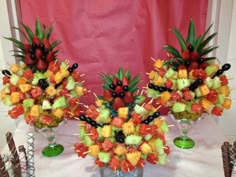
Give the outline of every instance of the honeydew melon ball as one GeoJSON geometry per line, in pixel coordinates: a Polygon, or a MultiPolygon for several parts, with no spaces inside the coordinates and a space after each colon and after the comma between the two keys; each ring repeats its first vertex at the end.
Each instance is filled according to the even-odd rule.
{"type": "Polygon", "coordinates": [[[72,76],[70,76],[69,75],[68,80],[66,87],[67,90],[71,90],[75,88],[75,84],[76,85],[74,80],[72,76]]]}
{"type": "Polygon", "coordinates": [[[218,94],[217,99],[217,104],[219,104],[221,105],[220,108],[224,102],[224,98],[225,98],[224,94],[218,94]]]}
{"type": "Polygon", "coordinates": [[[190,80],[188,79],[177,79],[177,85],[179,90],[181,90],[185,88],[190,86],[190,80]]]}
{"type": "Polygon", "coordinates": [[[85,129],[84,127],[80,127],[80,140],[83,141],[84,141],[84,139],[86,135],[84,134],[86,134],[85,129]]]}
{"type": "Polygon", "coordinates": [[[100,112],[99,117],[99,121],[104,122],[105,122],[109,119],[110,115],[110,113],[109,109],[102,109],[100,112]]]}
{"type": "Polygon", "coordinates": [[[134,108],[134,111],[139,114],[142,115],[147,113],[147,110],[141,106],[140,106],[136,104],[134,108]]]}
{"type": "Polygon", "coordinates": [[[205,84],[210,88],[214,87],[213,86],[213,79],[212,79],[209,77],[207,77],[205,81],[205,84]]]}
{"type": "Polygon", "coordinates": [[[184,104],[179,102],[175,102],[172,108],[172,111],[176,113],[177,112],[181,112],[185,111],[186,108],[186,104],[184,104]]]}
{"type": "Polygon", "coordinates": [[[209,75],[210,75],[216,72],[218,68],[214,65],[210,65],[208,66],[207,66],[205,70],[208,76],[209,75]]]}
{"type": "Polygon", "coordinates": [[[169,129],[167,122],[163,121],[161,127],[160,127],[162,131],[166,133],[167,131],[168,133],[169,129]]]}
{"type": "Polygon", "coordinates": [[[86,135],[85,135],[83,140],[85,145],[88,147],[89,146],[93,145],[94,144],[94,140],[93,142],[90,137],[86,135]]]}
{"type": "Polygon", "coordinates": [[[220,77],[215,77],[213,80],[213,84],[212,89],[216,89],[220,87],[221,87],[221,82],[219,78],[220,77]]]}
{"type": "Polygon", "coordinates": [[[108,163],[110,160],[110,153],[108,152],[99,152],[98,155],[99,160],[104,163],[108,163]]]}
{"type": "Polygon", "coordinates": [[[158,162],[161,166],[162,165],[166,164],[167,160],[167,155],[164,153],[162,153],[158,155],[158,162]]]}
{"type": "Polygon", "coordinates": [[[130,135],[126,136],[125,140],[125,144],[130,145],[139,145],[141,143],[142,137],[141,136],[133,135],[130,135]]]}
{"type": "Polygon", "coordinates": [[[32,81],[32,85],[37,85],[39,80],[41,79],[45,79],[48,77],[42,73],[38,72],[33,74],[35,75],[34,76],[32,81]]]}
{"type": "Polygon", "coordinates": [[[158,98],[160,94],[160,92],[149,88],[147,90],[147,96],[151,98],[158,98]]]}

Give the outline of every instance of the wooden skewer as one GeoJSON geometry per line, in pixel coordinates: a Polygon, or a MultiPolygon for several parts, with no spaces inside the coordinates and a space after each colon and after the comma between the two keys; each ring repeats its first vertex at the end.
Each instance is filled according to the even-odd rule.
{"type": "Polygon", "coordinates": [[[93,96],[94,95],[97,100],[98,98],[95,92],[93,92],[93,96]]]}
{"type": "Polygon", "coordinates": [[[150,59],[154,61],[155,62],[157,61],[152,57],[150,59]]]}
{"type": "Polygon", "coordinates": [[[168,125],[168,127],[174,127],[176,125],[171,124],[173,125],[168,125]]]}
{"type": "Polygon", "coordinates": [[[93,167],[92,171],[94,171],[98,166],[99,165],[95,165],[95,167],[93,167]]]}
{"type": "Polygon", "coordinates": [[[57,63],[58,59],[57,58],[54,62],[54,65],[57,63]]]}
{"type": "Polygon", "coordinates": [[[147,75],[151,74],[147,72],[146,72],[147,75]]]}
{"type": "Polygon", "coordinates": [[[72,134],[75,136],[80,136],[80,134],[72,134]]]}
{"type": "Polygon", "coordinates": [[[85,75],[85,74],[81,74],[80,77],[86,76],[85,75]]]}
{"type": "Polygon", "coordinates": [[[83,152],[83,154],[87,154],[91,152],[89,151],[85,151],[87,152],[83,152]]]}
{"type": "Polygon", "coordinates": [[[141,90],[140,96],[141,95],[142,95],[144,91],[145,90],[141,90]]]}
{"type": "Polygon", "coordinates": [[[150,104],[152,103],[154,99],[153,98],[147,103],[150,104]]]}

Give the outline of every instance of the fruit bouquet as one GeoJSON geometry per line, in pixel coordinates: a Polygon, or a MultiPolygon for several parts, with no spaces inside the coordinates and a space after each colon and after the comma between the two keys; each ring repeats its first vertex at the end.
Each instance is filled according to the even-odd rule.
{"type": "Polygon", "coordinates": [[[80,102],[80,97],[87,93],[87,89],[83,87],[83,83],[80,78],[80,73],[76,70],[79,64],[75,63],[71,66],[69,66],[69,61],[59,61],[56,55],[59,50],[56,50],[56,46],[61,42],[55,41],[51,43],[50,38],[53,29],[52,24],[47,30],[46,26],[41,24],[38,19],[36,19],[35,28],[35,33],[26,25],[22,24],[22,29],[16,27],[25,39],[24,43],[13,38],[6,38],[14,43],[17,49],[13,51],[15,56],[19,59],[19,62],[11,65],[9,70],[2,70],[3,78],[3,87],[1,90],[1,99],[4,105],[12,107],[8,112],[9,116],[14,119],[18,118],[20,115],[24,115],[25,122],[39,129],[56,127],[66,118],[71,118],[74,116],[79,116],[81,111],[80,102]]]}
{"type": "Polygon", "coordinates": [[[230,90],[228,83],[228,80],[224,72],[230,69],[230,64],[225,64],[222,66],[213,62],[216,57],[209,57],[208,55],[218,47],[210,46],[207,44],[216,36],[216,32],[208,36],[207,35],[212,25],[202,34],[196,38],[194,23],[191,19],[189,26],[187,38],[186,41],[175,27],[173,31],[179,42],[182,51],[180,51],[170,45],[165,45],[164,48],[168,53],[170,59],[163,61],[165,60],[158,59],[154,61],[154,70],[148,73],[150,81],[147,87],[147,96],[155,99],[160,104],[163,106],[169,107],[171,112],[175,119],[184,119],[192,121],[196,121],[201,117],[202,113],[208,113],[217,116],[221,116],[224,110],[231,108],[231,99],[229,98],[230,90]]]}
{"type": "Polygon", "coordinates": [[[145,102],[145,96],[136,94],[137,88],[136,86],[139,82],[139,75],[138,75],[132,79],[129,71],[124,71],[121,67],[116,75],[108,74],[109,75],[101,74],[104,81],[103,85],[104,91],[102,96],[98,97],[95,95],[97,99],[94,105],[90,105],[85,112],[85,114],[81,114],[78,118],[80,121],[80,138],[81,142],[74,144],[75,151],[79,156],[85,158],[88,154],[96,158],[95,163],[101,170],[101,176],[106,176],[104,170],[105,169],[110,170],[110,173],[114,175],[133,173],[139,176],[138,169],[142,169],[147,161],[152,164],[165,164],[169,153],[169,148],[166,144],[165,137],[165,133],[168,132],[168,124],[160,115],[157,108],[156,108],[149,102],[145,102]]]}

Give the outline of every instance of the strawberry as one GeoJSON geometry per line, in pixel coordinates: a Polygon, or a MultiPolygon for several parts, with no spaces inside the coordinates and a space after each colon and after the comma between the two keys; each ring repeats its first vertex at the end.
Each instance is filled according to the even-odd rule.
{"type": "Polygon", "coordinates": [[[35,55],[38,60],[41,59],[42,54],[42,50],[37,48],[35,51],[35,55]]]}
{"type": "Polygon", "coordinates": [[[35,98],[40,97],[42,94],[42,89],[39,87],[35,87],[37,88],[33,88],[30,93],[31,93],[32,97],[35,98]]]}
{"type": "Polygon", "coordinates": [[[113,107],[116,111],[117,110],[121,107],[124,107],[125,105],[124,101],[120,98],[118,97],[116,98],[115,99],[113,103],[113,107]]]}
{"type": "Polygon", "coordinates": [[[115,171],[120,168],[120,163],[121,163],[119,159],[115,156],[113,156],[109,162],[109,167],[114,171],[115,171]]]}
{"type": "Polygon", "coordinates": [[[28,65],[32,65],[35,64],[36,60],[32,59],[31,60],[30,53],[27,53],[24,58],[24,62],[28,67],[28,65]]]}
{"type": "Polygon", "coordinates": [[[131,163],[127,160],[123,160],[121,164],[121,170],[124,172],[128,172],[133,170],[134,168],[135,167],[131,165],[133,164],[129,164],[131,163]]]}
{"type": "Polygon", "coordinates": [[[221,116],[223,112],[223,108],[221,108],[216,106],[212,109],[211,114],[218,116],[221,116]]]}
{"type": "Polygon", "coordinates": [[[209,101],[214,102],[216,101],[218,94],[215,90],[210,90],[210,92],[206,97],[209,101]]]}
{"type": "Polygon", "coordinates": [[[60,62],[56,62],[56,64],[54,61],[50,61],[52,62],[49,62],[48,70],[53,71],[51,72],[56,73],[58,70],[59,72],[60,66],[60,62]]]}
{"type": "Polygon", "coordinates": [[[191,110],[192,112],[197,113],[201,113],[202,109],[201,105],[196,103],[192,103],[191,110]]]}
{"type": "Polygon", "coordinates": [[[181,57],[185,60],[189,60],[191,56],[190,53],[191,52],[187,49],[183,51],[181,56],[183,56],[181,57]]]}
{"type": "Polygon", "coordinates": [[[27,53],[28,53],[30,48],[33,47],[29,44],[24,44],[24,52],[27,53]]]}
{"type": "Polygon", "coordinates": [[[47,68],[47,64],[44,60],[40,59],[41,60],[38,60],[37,66],[36,64],[37,69],[42,70],[46,70],[47,68]]]}
{"type": "Polygon", "coordinates": [[[112,101],[113,99],[112,94],[110,90],[104,90],[103,95],[104,99],[107,101],[112,101]]]}
{"type": "Polygon", "coordinates": [[[157,71],[158,74],[163,77],[165,75],[166,71],[164,68],[158,68],[157,71]]]}
{"type": "Polygon", "coordinates": [[[76,71],[73,71],[71,75],[72,75],[73,78],[77,83],[80,79],[80,73],[76,71]]]}
{"type": "Polygon", "coordinates": [[[71,109],[68,107],[64,109],[64,114],[62,115],[66,118],[72,118],[73,117],[71,113],[71,109]]]}
{"type": "Polygon", "coordinates": [[[119,79],[115,77],[113,79],[113,84],[117,85],[117,83],[119,79]]]}
{"type": "Polygon", "coordinates": [[[192,53],[191,51],[191,60],[193,61],[197,61],[199,59],[199,55],[197,51],[193,51],[192,53]]]}
{"type": "Polygon", "coordinates": [[[185,70],[186,68],[186,66],[184,65],[179,65],[178,68],[178,70],[185,70]]]}
{"type": "Polygon", "coordinates": [[[4,84],[10,83],[10,78],[8,76],[4,76],[3,79],[3,85],[6,85],[4,84]]]}
{"type": "Polygon", "coordinates": [[[47,38],[44,38],[43,41],[44,47],[47,49],[49,49],[51,45],[50,44],[47,38]]]}
{"type": "Polygon", "coordinates": [[[120,86],[116,86],[115,90],[114,90],[117,94],[121,92],[123,92],[123,88],[120,86]]]}
{"type": "Polygon", "coordinates": [[[170,147],[169,146],[165,146],[164,151],[167,155],[170,153],[170,147]]]}
{"type": "Polygon", "coordinates": [[[110,151],[113,147],[113,143],[108,139],[104,139],[106,140],[102,143],[102,150],[106,152],[110,151]]]}
{"type": "Polygon", "coordinates": [[[37,36],[33,36],[32,42],[38,45],[41,43],[38,37],[37,36]]]}
{"type": "Polygon", "coordinates": [[[193,62],[192,61],[188,67],[188,71],[190,72],[191,70],[198,69],[198,63],[194,61],[193,62]]]}
{"type": "Polygon", "coordinates": [[[127,85],[128,86],[129,85],[129,81],[127,77],[125,76],[123,76],[122,80],[122,84],[123,86],[127,85]]]}
{"type": "Polygon", "coordinates": [[[79,117],[81,114],[81,109],[78,107],[77,107],[73,110],[73,114],[75,117],[79,117]]]}
{"type": "Polygon", "coordinates": [[[206,62],[205,62],[201,64],[200,63],[199,68],[200,68],[204,70],[205,70],[207,66],[208,66],[210,65],[206,62]]]}
{"type": "Polygon", "coordinates": [[[131,92],[125,92],[124,102],[126,103],[130,103],[133,102],[134,98],[131,92]]]}
{"type": "Polygon", "coordinates": [[[99,161],[98,157],[95,161],[96,165],[101,168],[102,167],[106,164],[100,161],[99,161]]]}
{"type": "Polygon", "coordinates": [[[27,69],[23,72],[23,74],[24,78],[28,80],[32,79],[33,77],[33,73],[31,69],[29,68],[27,69]]]}
{"type": "Polygon", "coordinates": [[[173,82],[169,79],[167,79],[164,85],[165,85],[166,88],[172,88],[173,84],[173,82]]]}
{"type": "Polygon", "coordinates": [[[140,158],[140,159],[137,164],[136,167],[139,168],[143,168],[145,164],[145,162],[143,158],[140,158]]]}
{"type": "Polygon", "coordinates": [[[112,120],[111,125],[115,126],[116,127],[121,128],[124,122],[124,119],[119,117],[114,117],[112,120]]]}
{"type": "Polygon", "coordinates": [[[158,160],[158,158],[154,153],[150,153],[150,155],[149,153],[146,160],[150,163],[153,164],[157,164],[158,160]]]}
{"type": "Polygon", "coordinates": [[[222,75],[218,78],[220,78],[221,84],[222,85],[227,85],[228,84],[228,80],[226,76],[224,75],[222,75]]]}
{"type": "Polygon", "coordinates": [[[42,123],[48,125],[52,122],[53,118],[51,116],[45,115],[44,115],[42,119],[42,123]]]}
{"type": "Polygon", "coordinates": [[[190,91],[185,91],[183,94],[184,99],[187,101],[194,99],[193,98],[190,91]]]}
{"type": "Polygon", "coordinates": [[[69,100],[68,104],[69,102],[69,106],[73,107],[76,106],[79,101],[78,102],[77,98],[73,97],[69,100]]]}
{"type": "Polygon", "coordinates": [[[49,62],[55,60],[55,56],[53,52],[51,51],[49,51],[46,57],[46,60],[49,62]]]}
{"type": "Polygon", "coordinates": [[[96,141],[99,135],[95,127],[92,127],[90,131],[90,135],[89,135],[92,141],[96,141]]]}

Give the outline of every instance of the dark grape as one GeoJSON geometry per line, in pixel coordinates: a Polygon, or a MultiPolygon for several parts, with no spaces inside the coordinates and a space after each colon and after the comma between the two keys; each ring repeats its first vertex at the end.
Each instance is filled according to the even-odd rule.
{"type": "Polygon", "coordinates": [[[126,84],[124,87],[123,85],[123,90],[126,91],[130,90],[129,89],[129,88],[126,84]]]}
{"type": "Polygon", "coordinates": [[[147,120],[150,122],[152,122],[154,119],[155,118],[151,115],[147,117],[147,120]]]}
{"type": "Polygon", "coordinates": [[[124,92],[120,92],[119,95],[120,98],[122,98],[126,95],[125,94],[124,92]]]}
{"type": "Polygon", "coordinates": [[[47,55],[48,53],[48,49],[44,48],[43,53],[43,54],[47,55]]]}
{"type": "Polygon", "coordinates": [[[203,58],[199,58],[198,63],[201,63],[199,64],[203,63],[205,59],[203,58]]]}
{"type": "Polygon", "coordinates": [[[109,87],[113,90],[115,90],[116,87],[115,84],[110,84],[109,87]]]}
{"type": "Polygon", "coordinates": [[[45,44],[41,43],[39,44],[39,48],[43,50],[44,49],[44,45],[45,44]]]}
{"type": "Polygon", "coordinates": [[[43,55],[40,57],[44,60],[47,58],[45,57],[47,56],[43,55]]]}
{"type": "Polygon", "coordinates": [[[159,91],[159,87],[155,85],[154,84],[154,89],[155,91],[159,91]]]}
{"type": "Polygon", "coordinates": [[[154,112],[153,115],[155,118],[159,117],[160,115],[160,113],[158,112],[154,112]]]}
{"type": "Polygon", "coordinates": [[[91,124],[92,120],[93,121],[90,117],[86,117],[86,120],[85,121],[89,124],[91,124]]]}
{"type": "Polygon", "coordinates": [[[95,127],[97,127],[97,122],[93,120],[92,119],[90,124],[95,127]]]}
{"type": "Polygon", "coordinates": [[[149,124],[150,123],[148,119],[146,119],[142,121],[144,124],[149,124]]]}
{"type": "Polygon", "coordinates": [[[188,46],[188,50],[191,52],[195,51],[194,50],[194,48],[191,44],[188,46]]]}
{"type": "Polygon", "coordinates": [[[11,76],[11,72],[8,70],[2,70],[2,74],[6,76],[11,76]]]}
{"type": "Polygon", "coordinates": [[[37,57],[33,54],[31,54],[30,57],[31,59],[35,59],[37,57]]]}
{"type": "Polygon", "coordinates": [[[117,131],[119,132],[115,132],[115,137],[116,141],[120,143],[124,143],[125,137],[124,133],[121,131],[117,131]]]}
{"type": "Polygon", "coordinates": [[[116,98],[117,97],[117,93],[116,92],[112,92],[112,97],[116,98]]]}
{"type": "Polygon", "coordinates": [[[79,118],[81,121],[85,121],[86,120],[86,116],[82,114],[79,116],[79,118]]]}
{"type": "Polygon", "coordinates": [[[188,66],[192,63],[191,62],[190,60],[186,60],[185,63],[186,66],[188,66]]]}
{"type": "Polygon", "coordinates": [[[118,86],[122,86],[122,81],[118,80],[117,83],[118,86]]]}
{"type": "Polygon", "coordinates": [[[33,43],[32,46],[33,49],[35,49],[39,46],[35,43],[33,43]]]}
{"type": "Polygon", "coordinates": [[[35,50],[32,48],[30,48],[29,51],[31,54],[34,54],[35,50]]]}
{"type": "Polygon", "coordinates": [[[68,70],[71,74],[73,72],[73,68],[69,67],[71,68],[68,68],[68,70]]]}
{"type": "Polygon", "coordinates": [[[159,87],[158,90],[159,92],[163,92],[167,90],[165,87],[159,87]]]}
{"type": "Polygon", "coordinates": [[[74,69],[78,68],[78,64],[76,63],[75,62],[72,66],[73,70],[74,69]]]}
{"type": "Polygon", "coordinates": [[[150,83],[148,84],[148,88],[153,89],[154,88],[154,84],[150,83]]]}
{"type": "Polygon", "coordinates": [[[229,70],[231,67],[232,66],[228,63],[227,63],[222,66],[222,70],[225,71],[229,70]]]}

